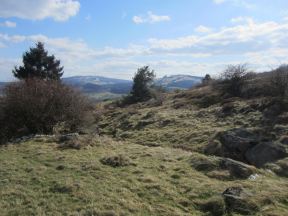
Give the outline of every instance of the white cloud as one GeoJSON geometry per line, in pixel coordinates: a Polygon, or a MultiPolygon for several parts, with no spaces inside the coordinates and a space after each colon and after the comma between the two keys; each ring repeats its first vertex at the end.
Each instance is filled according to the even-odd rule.
{"type": "Polygon", "coordinates": [[[254,5],[250,3],[246,0],[213,0],[214,3],[220,5],[224,3],[230,3],[236,6],[240,7],[244,7],[248,9],[250,9],[254,7],[256,5],[254,5]]]}
{"type": "Polygon", "coordinates": [[[134,23],[139,24],[144,23],[145,22],[143,18],[139,16],[134,16],[132,19],[134,23]]]}
{"type": "Polygon", "coordinates": [[[20,62],[22,60],[18,59],[4,58],[0,58],[0,81],[9,81],[13,80],[12,70],[16,64],[20,62]]]}
{"type": "Polygon", "coordinates": [[[79,1],[73,0],[20,0],[22,1],[16,0],[1,0],[0,17],[8,18],[9,17],[16,17],[24,19],[38,20],[42,20],[46,18],[51,18],[57,21],[66,21],[71,17],[76,15],[79,11],[80,5],[79,1]]]}
{"type": "MultiPolygon", "coordinates": [[[[244,62],[248,62],[263,70],[263,65],[269,68],[284,62],[288,62],[288,24],[286,21],[272,22],[273,21],[259,22],[255,21],[251,18],[233,18],[231,26],[227,27],[223,27],[204,34],[193,34],[178,38],[170,39],[153,38],[142,44],[131,44],[126,47],[119,48],[111,47],[104,47],[100,49],[91,48],[84,40],[73,40],[69,38],[51,38],[44,35],[16,35],[0,34],[0,49],[9,49],[10,44],[24,42],[28,46],[37,41],[43,41],[49,53],[55,54],[56,58],[61,59],[62,63],[65,67],[65,75],[99,75],[116,77],[121,78],[131,78],[137,68],[147,64],[154,68],[159,76],[176,73],[184,73],[197,75],[205,75],[205,73],[215,74],[221,70],[225,64],[231,64],[244,62]]],[[[0,73],[3,73],[4,67],[0,66],[0,73]]],[[[12,65],[10,60],[11,69],[7,73],[11,73],[12,65]]],[[[1,79],[6,76],[0,74],[1,79]]]]}
{"type": "Polygon", "coordinates": [[[153,49],[176,50],[186,52],[207,52],[217,54],[229,53],[242,52],[267,49],[274,46],[286,46],[287,35],[288,31],[288,23],[280,23],[269,21],[270,22],[257,23],[251,19],[247,20],[249,21],[230,27],[225,27],[218,31],[202,36],[191,35],[189,36],[173,39],[150,39],[149,41],[153,49]]]}
{"type": "Polygon", "coordinates": [[[212,31],[212,29],[202,25],[201,25],[196,28],[195,29],[196,32],[203,33],[208,33],[212,31]]]}
{"type": "Polygon", "coordinates": [[[12,35],[12,36],[5,34],[1,34],[0,32],[0,42],[10,42],[14,43],[23,42],[25,40],[25,36],[21,35],[12,35]]]}
{"type": "Polygon", "coordinates": [[[249,23],[253,23],[254,21],[254,19],[250,17],[246,17],[240,16],[241,17],[236,17],[231,19],[231,22],[234,23],[243,23],[244,22],[249,23]]]}
{"type": "Polygon", "coordinates": [[[155,70],[157,77],[161,77],[167,75],[171,75],[177,73],[199,76],[203,75],[203,76],[207,73],[215,74],[220,71],[226,65],[222,63],[218,64],[208,63],[195,63],[187,61],[163,60],[144,60],[116,59],[111,60],[106,60],[99,62],[93,64],[88,66],[86,65],[82,66],[64,67],[70,72],[65,74],[65,76],[69,76],[74,75],[82,71],[81,75],[99,75],[117,78],[131,79],[138,68],[143,66],[148,65],[155,70]]]}
{"type": "Polygon", "coordinates": [[[152,13],[154,12],[148,11],[146,15],[144,16],[138,15],[140,16],[134,16],[132,19],[133,22],[137,24],[149,23],[153,23],[160,22],[169,21],[171,20],[170,16],[164,15],[157,15],[152,13]]]}
{"type": "Polygon", "coordinates": [[[5,21],[5,22],[0,23],[0,26],[5,27],[11,28],[15,28],[17,24],[14,22],[9,21],[5,21]]]}

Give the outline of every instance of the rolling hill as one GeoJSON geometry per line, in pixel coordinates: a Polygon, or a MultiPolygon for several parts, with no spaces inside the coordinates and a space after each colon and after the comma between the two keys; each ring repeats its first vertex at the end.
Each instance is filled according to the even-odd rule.
{"type": "Polygon", "coordinates": [[[202,77],[197,76],[183,75],[172,75],[170,76],[164,76],[163,78],[157,79],[156,78],[155,84],[159,86],[161,86],[167,89],[167,90],[182,89],[188,89],[198,84],[202,81],[202,77]]]}
{"type": "MultiPolygon", "coordinates": [[[[108,92],[116,94],[127,94],[130,90],[132,86],[132,81],[128,80],[117,79],[98,76],[76,76],[72,77],[63,78],[64,83],[74,86],[80,89],[86,93],[99,93],[108,92]]],[[[161,78],[155,80],[155,85],[164,87],[168,90],[179,89],[188,89],[201,82],[202,77],[186,75],[174,75],[170,76],[165,76],[161,78]]]]}
{"type": "MultiPolygon", "coordinates": [[[[111,78],[99,76],[74,76],[72,77],[63,78],[63,82],[68,85],[70,85],[78,89],[96,100],[102,100],[109,99],[118,98],[126,94],[128,94],[131,89],[133,82],[129,80],[111,78]]],[[[173,75],[169,76],[165,76],[161,78],[155,80],[155,85],[163,87],[169,91],[172,91],[176,89],[188,89],[192,87],[201,82],[202,77],[186,75],[173,75]]],[[[8,83],[0,82],[0,91],[8,83]]]]}
{"type": "Polygon", "coordinates": [[[287,143],[288,125],[287,110],[280,114],[272,111],[278,108],[268,97],[242,98],[226,98],[210,85],[189,90],[166,93],[162,104],[154,104],[150,101],[122,107],[115,106],[112,101],[99,103],[91,119],[97,119],[92,125],[88,124],[83,128],[85,133],[73,134],[39,135],[17,139],[11,143],[0,147],[0,186],[0,201],[1,215],[75,215],[79,216],[94,215],[104,216],[137,215],[222,216],[238,215],[273,216],[288,216],[287,189],[288,147],[287,143]]]}

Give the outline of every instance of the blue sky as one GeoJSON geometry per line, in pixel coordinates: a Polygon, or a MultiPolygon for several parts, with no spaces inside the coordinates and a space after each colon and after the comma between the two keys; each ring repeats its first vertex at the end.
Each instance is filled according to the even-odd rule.
{"type": "Polygon", "coordinates": [[[288,0],[124,0],[0,0],[0,81],[8,81],[13,79],[11,71],[15,65],[20,65],[22,54],[38,41],[44,42],[47,50],[61,60],[65,70],[65,76],[82,75],[97,75],[127,79],[131,79],[138,67],[149,65],[155,70],[158,77],[174,74],[204,75],[208,73],[217,76],[227,64],[248,63],[252,70],[259,71],[270,69],[284,63],[288,63],[288,0]]]}

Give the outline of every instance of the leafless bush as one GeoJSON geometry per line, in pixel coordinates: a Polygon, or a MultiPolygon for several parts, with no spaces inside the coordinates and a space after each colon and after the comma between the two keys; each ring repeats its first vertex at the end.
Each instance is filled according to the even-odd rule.
{"type": "Polygon", "coordinates": [[[277,68],[278,69],[273,70],[268,78],[268,85],[270,92],[273,95],[271,96],[276,96],[283,97],[287,95],[288,87],[288,65],[282,65],[277,68]]]}
{"type": "Polygon", "coordinates": [[[227,67],[221,75],[220,80],[221,89],[223,93],[238,97],[241,96],[243,88],[249,79],[251,75],[246,64],[239,64],[237,65],[228,65],[227,67]]]}
{"type": "Polygon", "coordinates": [[[47,81],[36,79],[31,79],[24,81],[16,82],[9,85],[4,89],[4,94],[2,102],[2,116],[0,120],[0,131],[4,131],[4,136],[2,133],[2,140],[24,135],[40,133],[48,134],[53,132],[53,127],[60,122],[65,122],[68,131],[76,131],[82,123],[85,115],[91,107],[90,104],[86,98],[72,88],[62,84],[58,81],[47,81]]]}

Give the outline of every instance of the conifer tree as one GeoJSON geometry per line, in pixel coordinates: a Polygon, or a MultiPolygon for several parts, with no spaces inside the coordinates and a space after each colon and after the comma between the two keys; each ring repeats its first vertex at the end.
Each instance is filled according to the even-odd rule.
{"type": "Polygon", "coordinates": [[[208,74],[206,74],[204,78],[202,80],[202,84],[204,85],[208,85],[211,81],[212,79],[210,75],[208,74]]]}
{"type": "Polygon", "coordinates": [[[44,44],[40,42],[38,42],[35,47],[32,48],[28,51],[23,54],[23,66],[18,67],[15,67],[13,71],[12,71],[15,77],[21,80],[25,80],[29,78],[36,78],[44,80],[60,80],[60,79],[64,72],[63,71],[63,67],[60,66],[60,60],[56,60],[54,55],[48,55],[48,53],[44,48],[44,44]]]}
{"type": "Polygon", "coordinates": [[[154,71],[149,69],[149,66],[145,66],[143,67],[138,69],[138,70],[133,79],[133,84],[131,92],[131,98],[134,102],[138,102],[145,101],[151,98],[151,92],[149,88],[149,84],[152,82],[155,77],[155,75],[154,71]]]}

